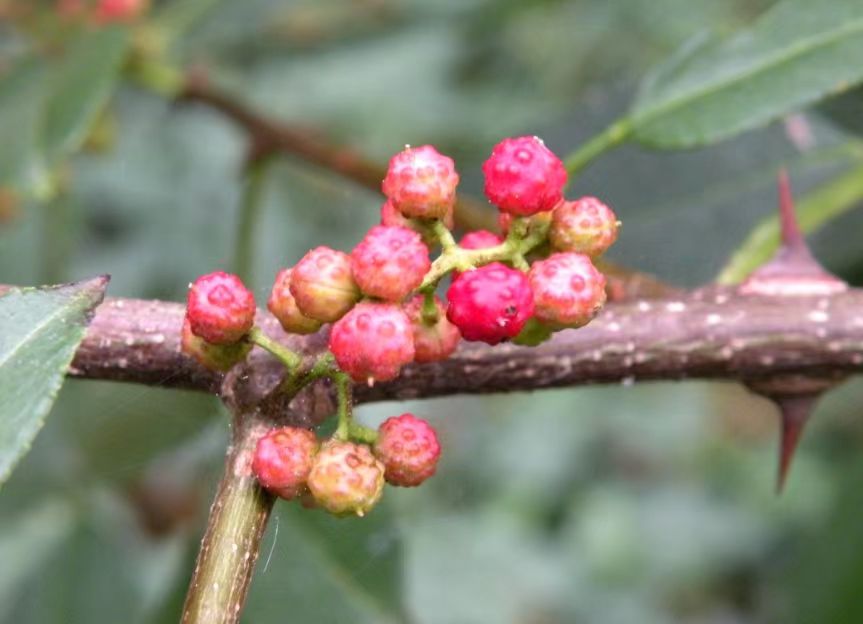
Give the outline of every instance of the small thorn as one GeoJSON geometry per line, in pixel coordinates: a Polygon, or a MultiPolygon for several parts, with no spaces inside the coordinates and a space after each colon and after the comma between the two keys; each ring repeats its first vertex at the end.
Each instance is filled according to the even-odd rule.
{"type": "Polygon", "coordinates": [[[753,272],[739,287],[739,293],[773,296],[823,296],[845,291],[849,287],[846,283],[828,272],[822,267],[811,253],[806,243],[796,218],[790,182],[787,172],[783,169],[778,173],[778,182],[780,233],[781,244],[775,255],[770,261],[753,272]]]}
{"type": "Polygon", "coordinates": [[[810,416],[818,397],[817,393],[808,395],[776,397],[773,398],[780,410],[781,424],[781,432],[779,450],[779,461],[776,488],[777,495],[782,493],[803,429],[810,416]]]}

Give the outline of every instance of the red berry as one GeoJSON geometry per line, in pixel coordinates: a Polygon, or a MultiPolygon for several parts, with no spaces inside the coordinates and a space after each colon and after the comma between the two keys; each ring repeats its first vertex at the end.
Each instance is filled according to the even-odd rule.
{"type": "Polygon", "coordinates": [[[490,201],[503,211],[518,216],[527,216],[554,208],[563,198],[562,192],[567,179],[567,173],[561,160],[545,146],[539,138],[530,136],[505,139],[496,145],[490,157],[483,165],[483,171],[485,175],[485,192],[490,201]]]}
{"type": "Polygon", "coordinates": [[[411,322],[415,348],[415,361],[421,363],[439,361],[448,358],[455,350],[461,338],[458,328],[446,318],[444,305],[439,298],[435,297],[435,307],[437,314],[437,320],[432,324],[427,324],[423,319],[422,313],[424,301],[424,295],[417,295],[404,306],[404,310],[411,322]]]}
{"type": "Polygon", "coordinates": [[[595,197],[586,196],[574,201],[565,201],[552,212],[552,223],[549,235],[550,241],[555,250],[581,253],[594,257],[601,255],[614,243],[618,235],[619,221],[611,209],[595,197]]]}
{"type": "Polygon", "coordinates": [[[133,21],[143,13],[148,7],[148,0],[99,0],[95,10],[95,18],[97,22],[103,23],[124,22],[133,21]]]}
{"type": "Polygon", "coordinates": [[[397,305],[365,302],[357,305],[341,319],[333,325],[330,337],[329,346],[340,368],[356,382],[388,381],[395,378],[403,365],[412,361],[415,354],[412,328],[408,317],[397,305]]]}
{"type": "Polygon", "coordinates": [[[317,455],[308,480],[308,487],[317,503],[326,510],[336,515],[353,514],[362,516],[373,508],[382,495],[384,483],[384,465],[375,458],[368,446],[345,441],[331,440],[324,444],[317,455]]]}
{"type": "Polygon", "coordinates": [[[605,283],[605,276],[595,268],[588,256],[570,252],[554,254],[547,259],[535,262],[530,269],[529,276],[534,295],[536,319],[558,327],[578,327],[586,324],[594,317],[606,300],[605,283]]]}
{"type": "Polygon", "coordinates": [[[374,452],[384,465],[386,481],[393,485],[405,487],[418,486],[435,473],[441,450],[435,430],[428,422],[409,413],[405,413],[399,416],[389,418],[381,424],[377,441],[374,446],[374,452]]]}
{"type": "Polygon", "coordinates": [[[236,275],[220,272],[215,272],[199,277],[190,287],[187,303],[187,313],[193,333],[212,344],[227,344],[239,341],[251,328],[254,322],[256,308],[253,295],[236,275]]]}
{"type": "Polygon", "coordinates": [[[290,289],[301,312],[306,316],[322,322],[332,322],[342,317],[360,299],[360,292],[353,278],[350,256],[322,245],[306,253],[292,271],[290,289]]]}
{"type": "MultiPolygon", "coordinates": [[[[381,207],[381,225],[388,226],[397,226],[406,227],[419,233],[423,238],[423,242],[430,247],[437,242],[436,238],[429,228],[425,227],[422,222],[415,219],[409,219],[403,215],[396,209],[391,200],[386,200],[381,207]]],[[[447,213],[442,220],[443,224],[449,229],[452,230],[454,226],[454,210],[451,206],[447,213]]]]}
{"type": "Polygon", "coordinates": [[[494,247],[502,243],[503,238],[487,230],[477,230],[466,233],[459,242],[459,246],[465,249],[473,250],[494,247]]]}
{"type": "Polygon", "coordinates": [[[371,228],[362,241],[356,246],[351,255],[354,279],[364,294],[389,301],[400,301],[419,286],[431,266],[428,249],[417,232],[404,227],[392,226],[376,226],[371,228]]]}
{"type": "Polygon", "coordinates": [[[316,332],[322,326],[321,322],[303,315],[290,291],[292,269],[282,269],[277,273],[267,305],[269,310],[277,319],[286,332],[298,334],[308,334],[316,332]]]}
{"type": "Polygon", "coordinates": [[[292,427],[282,427],[272,430],[258,440],[252,462],[252,469],[262,487],[285,499],[295,498],[304,491],[319,447],[319,443],[314,433],[307,429],[292,427]]]}
{"type": "Polygon", "coordinates": [[[252,347],[251,343],[241,341],[239,342],[219,345],[209,343],[192,332],[191,325],[187,315],[184,320],[181,336],[181,351],[194,359],[200,364],[209,369],[221,372],[225,372],[241,361],[245,359],[252,347]]]}
{"type": "Polygon", "coordinates": [[[391,158],[382,186],[383,192],[403,215],[409,218],[444,219],[454,204],[456,187],[459,181],[452,159],[440,154],[433,146],[427,145],[415,148],[408,147],[391,158]]]}
{"type": "Polygon", "coordinates": [[[516,336],[534,312],[533,294],[527,276],[500,263],[492,263],[464,273],[454,280],[447,293],[448,303],[447,318],[458,327],[466,340],[484,342],[493,345],[516,336]]]}

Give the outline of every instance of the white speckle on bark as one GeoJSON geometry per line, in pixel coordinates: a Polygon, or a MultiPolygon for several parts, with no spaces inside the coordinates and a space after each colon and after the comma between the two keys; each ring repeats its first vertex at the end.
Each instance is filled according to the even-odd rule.
{"type": "Polygon", "coordinates": [[[666,304],[666,311],[674,313],[679,313],[685,311],[686,306],[683,302],[677,301],[673,301],[666,304]]]}
{"type": "Polygon", "coordinates": [[[815,323],[823,323],[829,321],[829,316],[826,312],[819,310],[814,310],[807,315],[807,318],[811,321],[815,323]]]}
{"type": "Polygon", "coordinates": [[[712,313],[707,316],[705,321],[707,325],[715,325],[720,324],[722,320],[721,315],[714,313],[712,313]]]}

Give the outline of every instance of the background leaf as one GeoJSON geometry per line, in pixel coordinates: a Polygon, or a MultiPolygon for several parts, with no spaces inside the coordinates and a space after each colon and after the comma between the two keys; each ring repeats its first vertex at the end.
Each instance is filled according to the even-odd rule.
{"type": "Polygon", "coordinates": [[[739,32],[724,41],[701,42],[674,56],[648,76],[630,114],[635,139],[652,146],[680,148],[706,144],[763,124],[825,96],[846,89],[863,78],[863,65],[857,61],[863,56],[863,8],[858,0],[836,0],[826,3],[813,3],[806,0],[784,0],[760,17],[751,28],[739,32]]]}
{"type": "Polygon", "coordinates": [[[0,318],[4,319],[0,331],[0,461],[0,483],[7,478],[14,465],[27,450],[43,422],[65,377],[66,370],[83,335],[92,311],[102,300],[108,277],[100,277],[85,282],[49,288],[24,290],[14,289],[0,297],[0,318]]]}

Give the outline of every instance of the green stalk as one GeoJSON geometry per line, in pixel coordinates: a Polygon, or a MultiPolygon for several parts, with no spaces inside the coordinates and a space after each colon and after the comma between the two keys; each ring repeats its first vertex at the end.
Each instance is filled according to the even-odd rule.
{"type": "Polygon", "coordinates": [[[253,281],[253,268],[255,233],[262,211],[266,174],[270,165],[273,161],[273,157],[264,157],[250,162],[246,176],[240,208],[234,250],[234,259],[233,264],[235,272],[244,280],[250,283],[253,281]]]}
{"type": "Polygon", "coordinates": [[[628,140],[634,129],[631,119],[625,117],[613,123],[602,132],[594,137],[564,158],[564,164],[568,173],[573,177],[599,156],[628,140]]]}

